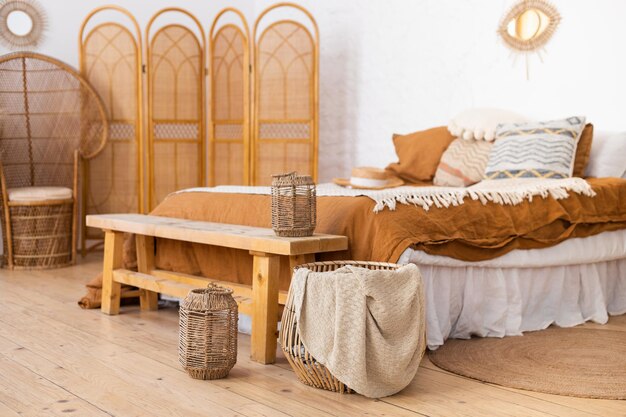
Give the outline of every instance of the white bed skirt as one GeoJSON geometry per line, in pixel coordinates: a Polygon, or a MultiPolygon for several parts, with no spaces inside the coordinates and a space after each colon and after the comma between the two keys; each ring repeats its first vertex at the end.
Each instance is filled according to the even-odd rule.
{"type": "Polygon", "coordinates": [[[425,285],[427,310],[427,341],[430,349],[436,349],[448,338],[468,338],[472,336],[497,337],[520,335],[525,331],[544,329],[553,323],[562,327],[576,326],[589,320],[599,323],[606,323],[608,316],[626,313],[626,259],[622,259],[581,265],[555,266],[541,268],[508,268],[420,266],[425,285]]]}
{"type": "Polygon", "coordinates": [[[418,265],[424,280],[426,293],[427,339],[429,348],[434,349],[443,344],[447,338],[496,337],[519,335],[526,331],[541,330],[553,324],[563,327],[570,327],[589,321],[606,324],[609,315],[626,314],[626,230],[619,230],[582,238],[570,239],[552,247],[542,249],[516,250],[490,261],[466,262],[443,256],[435,256],[409,249],[401,255],[400,263],[412,262],[418,265]]]}

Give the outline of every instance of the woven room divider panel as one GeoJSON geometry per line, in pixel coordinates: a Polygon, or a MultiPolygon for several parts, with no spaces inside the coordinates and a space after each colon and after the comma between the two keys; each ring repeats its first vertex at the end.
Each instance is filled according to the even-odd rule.
{"type": "Polygon", "coordinates": [[[250,132],[250,62],[249,31],[246,19],[241,12],[233,8],[225,8],[216,17],[209,33],[211,75],[210,150],[210,185],[234,184],[241,185],[249,184],[250,132]],[[235,14],[240,22],[239,26],[232,23],[225,24],[217,29],[220,18],[227,14],[235,14]]]}
{"type": "MultiPolygon", "coordinates": [[[[142,78],[141,71],[142,49],[141,33],[135,18],[126,10],[116,6],[105,6],[94,10],[84,20],[79,33],[79,44],[81,73],[90,83],[99,94],[105,104],[110,128],[109,140],[107,146],[99,156],[84,164],[83,187],[83,209],[85,214],[93,214],[123,212],[143,212],[143,197],[144,183],[142,161],[143,146],[142,142],[142,78]],[[94,16],[106,11],[111,11],[125,16],[132,24],[131,30],[119,22],[108,21],[98,24],[85,34],[87,26],[94,16]]],[[[84,227],[82,235],[82,243],[83,255],[86,250],[85,239],[102,239],[102,231],[84,227]]]]}
{"type": "Polygon", "coordinates": [[[185,10],[177,8],[167,8],[156,13],[147,25],[145,38],[148,44],[147,62],[148,88],[148,151],[149,158],[148,169],[148,206],[151,210],[171,192],[185,188],[205,185],[204,152],[204,91],[205,67],[204,63],[205,39],[204,31],[196,18],[185,10]],[[156,18],[165,13],[183,13],[194,21],[200,34],[200,39],[187,27],[180,24],[169,24],[162,27],[150,38],[150,30],[156,18]]]}
{"type": "Polygon", "coordinates": [[[252,184],[257,185],[268,185],[271,181],[271,174],[293,171],[310,175],[317,181],[318,116],[319,32],[315,20],[307,10],[295,4],[289,3],[279,3],[263,11],[256,21],[254,28],[255,49],[254,120],[252,155],[252,184]],[[259,35],[259,24],[268,13],[279,8],[289,8],[298,10],[306,16],[314,31],[313,35],[303,24],[293,20],[279,20],[272,23],[259,35]]]}

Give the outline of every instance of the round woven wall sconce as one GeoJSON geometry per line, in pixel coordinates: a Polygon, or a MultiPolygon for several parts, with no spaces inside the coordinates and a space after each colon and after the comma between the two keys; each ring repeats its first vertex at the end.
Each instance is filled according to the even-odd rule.
{"type": "Polygon", "coordinates": [[[2,0],[0,3],[0,42],[6,47],[13,50],[27,50],[36,48],[41,43],[47,25],[46,16],[39,4],[33,0],[2,0]]]}
{"type": "Polygon", "coordinates": [[[546,0],[521,0],[512,6],[502,19],[498,29],[498,33],[506,46],[514,52],[524,55],[526,63],[526,76],[529,77],[528,71],[528,55],[535,52],[541,60],[545,46],[552,37],[560,23],[561,17],[556,7],[546,0]]]}
{"type": "Polygon", "coordinates": [[[205,289],[193,289],[181,304],[180,309],[179,334],[179,362],[192,378],[206,380],[225,378],[237,361],[238,306],[232,295],[232,290],[215,285],[212,285],[205,289]]]}

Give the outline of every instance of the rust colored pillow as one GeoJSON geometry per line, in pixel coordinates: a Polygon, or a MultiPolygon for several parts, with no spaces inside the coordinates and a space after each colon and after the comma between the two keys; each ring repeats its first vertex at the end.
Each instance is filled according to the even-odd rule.
{"type": "Polygon", "coordinates": [[[400,162],[388,164],[386,170],[408,182],[432,181],[440,161],[441,157],[444,152],[455,138],[448,130],[446,126],[442,126],[405,135],[392,135],[396,153],[400,162]]]}
{"type": "Polygon", "coordinates": [[[580,138],[578,142],[576,151],[575,158],[573,173],[573,177],[584,177],[585,169],[589,161],[590,154],[592,145],[593,133],[593,125],[590,123],[588,123],[583,130],[580,138]]]}

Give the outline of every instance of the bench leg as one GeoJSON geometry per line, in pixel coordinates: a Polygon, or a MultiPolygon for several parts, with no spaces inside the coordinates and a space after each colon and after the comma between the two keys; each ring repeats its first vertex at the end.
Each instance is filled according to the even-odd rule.
{"type": "Polygon", "coordinates": [[[301,255],[294,255],[289,257],[290,267],[290,268],[293,272],[294,267],[302,264],[315,262],[315,254],[305,254],[301,255]]]}
{"type": "Polygon", "coordinates": [[[275,363],[277,343],[278,303],[279,257],[275,255],[252,252],[253,258],[253,275],[252,279],[253,299],[252,333],[251,338],[251,359],[264,364],[275,363]]]}
{"type": "Polygon", "coordinates": [[[111,231],[105,231],[105,244],[104,251],[101,311],[106,314],[115,315],[119,313],[120,302],[121,284],[113,280],[113,271],[122,267],[122,259],[123,233],[111,231]]]}
{"type": "MultiPolygon", "coordinates": [[[[138,268],[138,272],[142,273],[149,274],[155,269],[155,264],[154,260],[155,252],[155,238],[150,236],[136,235],[136,248],[138,268]]],[[[140,289],[140,309],[143,311],[156,311],[158,308],[158,293],[144,289],[140,289]]]]}

